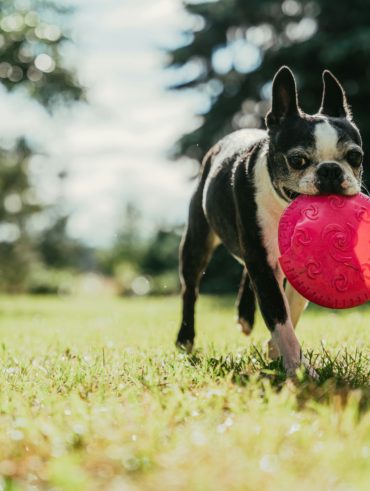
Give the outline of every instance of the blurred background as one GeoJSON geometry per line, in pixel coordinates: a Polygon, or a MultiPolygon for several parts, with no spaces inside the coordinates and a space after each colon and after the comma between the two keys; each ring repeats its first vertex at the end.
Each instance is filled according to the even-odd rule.
{"type": "MultiPolygon", "coordinates": [[[[202,156],[215,141],[230,131],[244,127],[263,127],[265,114],[270,104],[271,81],[276,70],[283,64],[289,65],[296,75],[302,109],[312,114],[318,110],[322,91],[321,72],[327,67],[338,77],[344,86],[364,140],[365,162],[370,150],[370,62],[370,5],[368,0],[353,0],[349,3],[332,0],[202,0],[78,0],[72,1],[0,0],[0,290],[4,292],[42,294],[98,294],[129,295],[169,294],[178,292],[178,247],[187,212],[188,203],[202,156]]],[[[241,268],[220,248],[216,252],[202,283],[203,290],[212,293],[236,292],[241,268]]],[[[366,171],[367,184],[370,176],[369,166],[366,171]]]]}

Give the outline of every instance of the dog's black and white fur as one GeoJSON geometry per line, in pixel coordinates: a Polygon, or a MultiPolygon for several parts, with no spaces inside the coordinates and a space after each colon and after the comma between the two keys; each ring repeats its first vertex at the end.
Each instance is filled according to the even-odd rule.
{"type": "Polygon", "coordinates": [[[278,222],[285,208],[298,194],[329,194],[353,195],[360,192],[363,154],[360,134],[352,119],[343,88],[329,70],[323,73],[324,86],[321,106],[317,115],[308,115],[302,112],[298,105],[295,79],[288,67],[282,67],[274,77],[272,89],[272,107],[266,118],[267,131],[252,129],[239,130],[223,138],[205,155],[199,182],[191,201],[188,224],[181,245],[181,274],[183,307],[181,327],[177,339],[177,344],[191,350],[195,336],[194,323],[194,311],[199,282],[215,247],[222,242],[231,254],[245,266],[237,302],[239,324],[247,335],[253,328],[256,298],[271,336],[269,351],[272,357],[282,356],[287,373],[292,376],[302,363],[315,376],[314,370],[306,365],[294,329],[307,302],[288,283],[284,290],[284,278],[278,262],[279,253],[277,238],[278,222]]]}

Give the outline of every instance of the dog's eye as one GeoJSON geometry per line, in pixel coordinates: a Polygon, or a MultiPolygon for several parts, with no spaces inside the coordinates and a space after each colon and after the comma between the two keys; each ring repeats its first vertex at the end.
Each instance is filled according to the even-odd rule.
{"type": "Polygon", "coordinates": [[[347,161],[351,166],[358,167],[361,165],[363,157],[362,153],[358,150],[352,149],[347,153],[346,158],[347,161]]]}
{"type": "Polygon", "coordinates": [[[301,155],[293,155],[288,158],[288,159],[290,166],[296,169],[299,169],[303,167],[307,164],[307,159],[305,156],[301,155]]]}

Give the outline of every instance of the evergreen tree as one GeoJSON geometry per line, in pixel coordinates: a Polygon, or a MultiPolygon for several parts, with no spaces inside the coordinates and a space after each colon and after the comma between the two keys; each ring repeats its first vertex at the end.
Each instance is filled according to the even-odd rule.
{"type": "MultiPolygon", "coordinates": [[[[59,3],[49,1],[27,0],[0,0],[0,82],[9,92],[21,89],[49,111],[62,102],[66,103],[83,98],[83,90],[78,82],[74,71],[64,66],[61,53],[64,44],[69,41],[65,27],[65,17],[70,11],[59,3]]],[[[15,291],[21,289],[31,263],[39,256],[35,243],[30,235],[29,220],[36,213],[40,213],[43,207],[30,181],[29,161],[34,153],[25,136],[5,146],[0,142],[0,287],[15,291]]]]}
{"type": "Polygon", "coordinates": [[[63,3],[45,0],[0,0],[0,83],[11,91],[15,90],[21,87],[27,90],[31,97],[37,100],[45,107],[51,109],[55,103],[77,100],[83,96],[83,91],[73,70],[68,69],[63,63],[61,51],[64,45],[70,40],[66,32],[65,23],[66,15],[70,13],[70,8],[63,6],[63,3]]]}

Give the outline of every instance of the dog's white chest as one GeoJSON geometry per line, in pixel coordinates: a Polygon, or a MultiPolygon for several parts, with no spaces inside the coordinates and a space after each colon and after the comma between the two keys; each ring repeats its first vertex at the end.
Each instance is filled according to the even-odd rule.
{"type": "Polygon", "coordinates": [[[256,189],[256,194],[255,198],[257,207],[257,219],[262,232],[262,238],[267,254],[267,259],[270,266],[275,270],[278,266],[278,260],[280,253],[278,243],[278,228],[280,219],[283,212],[287,205],[284,201],[277,196],[272,186],[265,159],[261,159],[256,165],[254,175],[254,181],[256,189]]]}
{"type": "Polygon", "coordinates": [[[258,221],[260,226],[262,230],[262,235],[263,243],[266,249],[267,253],[267,260],[271,267],[275,270],[277,266],[278,260],[280,253],[278,243],[278,226],[281,215],[281,213],[279,213],[270,206],[265,206],[267,207],[259,208],[258,213],[258,221]]]}

